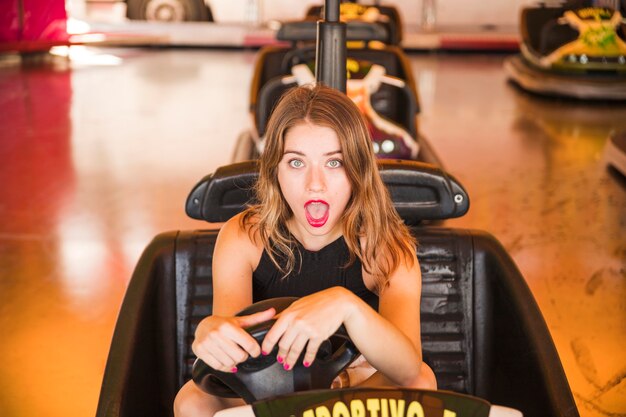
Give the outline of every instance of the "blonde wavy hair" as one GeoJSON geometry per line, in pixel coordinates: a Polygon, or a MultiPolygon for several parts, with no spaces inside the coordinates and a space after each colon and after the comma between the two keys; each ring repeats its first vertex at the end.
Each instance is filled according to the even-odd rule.
{"type": "Polygon", "coordinates": [[[350,258],[346,266],[351,265],[358,257],[367,272],[373,275],[379,291],[386,287],[390,275],[403,262],[412,267],[415,256],[416,242],[394,208],[385,185],[381,179],[367,126],[356,105],[345,95],[338,91],[322,85],[311,87],[296,87],[284,94],[273,111],[267,126],[264,152],[261,156],[259,177],[255,190],[258,203],[248,208],[241,218],[241,225],[253,237],[258,235],[266,251],[277,268],[287,277],[295,268],[297,261],[294,252],[296,245],[295,239],[287,228],[287,221],[293,214],[280,189],[278,178],[278,166],[283,157],[285,137],[289,129],[304,122],[333,129],[337,134],[342,152],[345,170],[352,188],[352,194],[341,218],[344,238],[350,251],[350,258]],[[279,259],[286,263],[281,266],[279,259]],[[362,237],[365,243],[361,245],[362,237]]]}

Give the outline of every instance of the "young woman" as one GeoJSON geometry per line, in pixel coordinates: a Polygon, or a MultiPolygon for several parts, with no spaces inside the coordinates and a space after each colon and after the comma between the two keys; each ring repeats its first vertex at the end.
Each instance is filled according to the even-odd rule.
{"type": "MultiPolygon", "coordinates": [[[[266,354],[278,346],[277,359],[288,373],[304,351],[303,366],[309,366],[315,359],[318,346],[343,324],[364,358],[373,368],[370,373],[352,372],[361,377],[350,381],[351,386],[393,386],[436,389],[436,381],[432,370],[422,362],[419,319],[421,275],[415,252],[415,242],[395,210],[380,177],[366,126],[356,106],[341,92],[322,86],[291,89],[279,102],[269,121],[265,149],[260,161],[260,173],[256,191],[259,204],[232,218],[221,229],[216,244],[213,263],[214,313],[199,324],[192,347],[195,354],[214,369],[236,373],[238,364],[250,357],[266,354]],[[242,328],[269,320],[276,315],[273,309],[242,317],[233,316],[240,310],[257,301],[280,296],[302,297],[280,314],[260,346],[242,328]]],[[[179,392],[174,405],[176,416],[210,416],[220,409],[243,404],[241,400],[214,397],[203,392],[190,381],[179,392]]]]}

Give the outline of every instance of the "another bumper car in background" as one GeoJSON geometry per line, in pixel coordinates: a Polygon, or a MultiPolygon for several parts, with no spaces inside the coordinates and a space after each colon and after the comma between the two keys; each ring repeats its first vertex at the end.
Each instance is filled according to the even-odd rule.
{"type": "MultiPolygon", "coordinates": [[[[382,5],[377,1],[373,4],[363,5],[356,2],[342,2],[340,5],[340,20],[347,22],[355,22],[353,21],[376,23],[384,26],[387,32],[387,37],[382,41],[386,44],[399,45],[403,37],[403,23],[399,12],[396,7],[389,5],[382,5]]],[[[311,6],[306,14],[306,18],[314,19],[323,17],[323,6],[311,6]]]]}
{"type": "MultiPolygon", "coordinates": [[[[433,149],[419,133],[417,117],[420,111],[417,89],[408,59],[399,47],[382,43],[387,36],[387,29],[377,24],[362,22],[351,22],[347,24],[345,57],[348,77],[347,88],[352,98],[359,102],[370,125],[377,153],[382,158],[408,159],[437,164],[442,164],[433,149]]],[[[284,23],[277,35],[277,39],[290,42],[291,46],[272,46],[263,48],[258,55],[250,91],[250,111],[254,127],[239,137],[233,160],[237,162],[257,157],[263,148],[263,137],[269,116],[279,97],[289,88],[315,80],[317,22],[311,20],[284,23]]]]}
{"type": "Polygon", "coordinates": [[[555,6],[544,4],[523,8],[520,21],[522,40],[520,54],[505,60],[505,69],[510,79],[524,89],[538,94],[562,96],[580,99],[609,100],[626,100],[626,25],[623,17],[626,10],[626,3],[613,1],[615,8],[601,7],[593,5],[600,2],[580,1],[571,1],[555,6]]]}

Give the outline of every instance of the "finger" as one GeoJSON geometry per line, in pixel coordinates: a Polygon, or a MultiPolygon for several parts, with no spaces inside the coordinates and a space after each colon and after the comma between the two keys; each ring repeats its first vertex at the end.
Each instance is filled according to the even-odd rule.
{"type": "Polygon", "coordinates": [[[223,370],[229,370],[235,367],[237,363],[233,358],[229,352],[225,350],[222,344],[218,342],[219,343],[214,343],[210,351],[207,351],[207,353],[213,356],[215,360],[219,362],[219,367],[214,369],[223,370]]]}
{"type": "Polygon", "coordinates": [[[276,314],[276,310],[273,308],[269,308],[269,309],[249,315],[245,316],[235,317],[241,327],[249,327],[261,323],[265,322],[273,318],[276,314]]]}
{"type": "Polygon", "coordinates": [[[231,340],[227,339],[223,339],[219,342],[218,346],[221,350],[227,356],[230,361],[224,364],[232,364],[233,367],[240,363],[245,362],[250,355],[237,344],[231,340]]]}
{"type": "Polygon", "coordinates": [[[291,369],[295,361],[290,364],[287,362],[287,358],[291,349],[292,349],[295,341],[299,334],[299,332],[295,331],[292,326],[283,334],[278,342],[278,349],[277,358],[278,362],[283,364],[283,367],[287,370],[291,369]]]}
{"type": "Polygon", "coordinates": [[[225,334],[228,338],[241,347],[248,354],[253,357],[258,357],[261,352],[261,348],[258,343],[251,335],[241,328],[237,327],[233,327],[226,330],[225,334]]]}
{"type": "Polygon", "coordinates": [[[268,332],[265,337],[262,343],[261,349],[265,354],[269,354],[274,348],[283,335],[287,330],[290,323],[281,316],[274,324],[268,332]]]}
{"type": "Polygon", "coordinates": [[[199,358],[206,361],[205,358],[206,356],[211,354],[212,344],[210,340],[206,339],[201,340],[197,338],[192,342],[191,348],[194,355],[199,358]]]}
{"type": "Polygon", "coordinates": [[[223,372],[237,372],[237,367],[234,365],[225,365],[213,355],[207,353],[202,359],[207,365],[216,370],[223,372]]]}
{"type": "MultiPolygon", "coordinates": [[[[203,340],[195,339],[192,345],[192,350],[198,357],[203,358],[204,356],[211,355],[220,363],[216,369],[228,368],[229,369],[246,360],[249,354],[228,336],[231,333],[243,333],[247,335],[245,331],[235,326],[223,326],[222,332],[210,332],[203,340]]],[[[259,349],[258,345],[254,339],[252,339],[253,343],[257,345],[257,349],[259,349]]]]}
{"type": "Polygon", "coordinates": [[[303,359],[303,365],[308,368],[313,363],[316,358],[316,356],[322,341],[317,339],[309,339],[303,359]]]}
{"type": "Polygon", "coordinates": [[[225,372],[230,372],[235,368],[233,363],[227,357],[223,356],[223,352],[216,349],[209,350],[206,346],[199,344],[192,344],[192,349],[195,355],[213,369],[225,372]]]}
{"type": "Polygon", "coordinates": [[[307,336],[303,334],[299,334],[291,344],[284,363],[284,368],[287,370],[291,369],[295,366],[297,361],[309,340],[307,336]]]}

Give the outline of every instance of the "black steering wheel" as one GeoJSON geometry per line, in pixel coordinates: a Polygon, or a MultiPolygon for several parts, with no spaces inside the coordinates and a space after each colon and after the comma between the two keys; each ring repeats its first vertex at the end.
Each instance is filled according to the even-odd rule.
{"type": "MultiPolygon", "coordinates": [[[[316,357],[310,367],[304,367],[301,356],[292,370],[286,371],[276,359],[278,347],[266,356],[261,355],[256,358],[251,358],[237,365],[238,371],[234,373],[217,371],[198,358],[194,364],[192,371],[192,379],[203,391],[221,397],[241,397],[248,403],[284,394],[315,389],[328,389],[337,375],[356,359],[359,352],[350,339],[344,327],[342,325],[332,336],[321,344],[316,357]]],[[[239,312],[238,316],[248,315],[274,307],[278,314],[298,299],[292,296],[265,300],[254,304],[239,312]]],[[[260,345],[275,320],[270,320],[246,329],[260,345]]]]}

